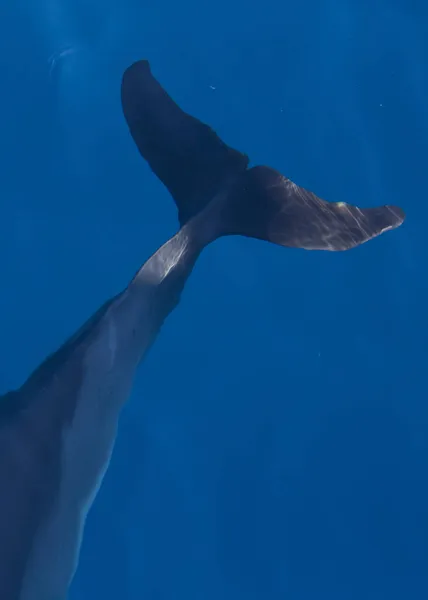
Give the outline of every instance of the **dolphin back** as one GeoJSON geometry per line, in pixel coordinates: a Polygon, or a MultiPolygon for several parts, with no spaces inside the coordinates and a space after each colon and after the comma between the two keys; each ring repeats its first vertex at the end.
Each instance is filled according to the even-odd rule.
{"type": "Polygon", "coordinates": [[[21,389],[0,397],[0,478],[2,485],[0,496],[0,596],[2,600],[21,600],[22,583],[35,536],[40,524],[45,518],[52,504],[53,495],[59,479],[60,464],[56,444],[58,431],[47,431],[42,419],[33,419],[32,411],[23,406],[28,406],[21,389]]]}

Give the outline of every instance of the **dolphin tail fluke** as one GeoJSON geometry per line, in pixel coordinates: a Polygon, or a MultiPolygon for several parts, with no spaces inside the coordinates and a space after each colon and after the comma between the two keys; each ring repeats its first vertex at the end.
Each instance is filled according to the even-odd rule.
{"type": "Polygon", "coordinates": [[[283,246],[316,250],[328,250],[332,251],[347,250],[362,244],[388,230],[396,228],[404,221],[405,215],[400,208],[392,206],[382,206],[374,208],[361,208],[342,202],[327,202],[294,183],[269,167],[259,166],[251,169],[242,175],[231,192],[222,217],[223,235],[241,235],[271,242],[283,246]]]}
{"type": "Polygon", "coordinates": [[[129,67],[123,75],[121,93],[123,112],[132,136],[140,153],[171,194],[179,211],[179,219],[181,226],[202,210],[213,196],[225,186],[230,179],[246,170],[249,161],[247,156],[227,146],[210,127],[181,110],[153,76],[148,62],[142,59],[129,67]]]}
{"type": "MultiPolygon", "coordinates": [[[[395,207],[359,208],[342,202],[334,203],[325,202],[312,193],[296,185],[273,169],[261,166],[247,170],[249,160],[247,156],[227,146],[210,127],[181,110],[152,75],[148,61],[135,62],[123,75],[121,95],[123,111],[133,138],[140,153],[170,192],[178,208],[180,224],[184,224],[203,210],[218,192],[223,192],[218,200],[220,213],[216,219],[217,236],[233,234],[256,238],[291,247],[324,250],[347,250],[400,225],[404,219],[404,211],[395,207]]],[[[209,210],[210,220],[214,215],[209,210]]]]}

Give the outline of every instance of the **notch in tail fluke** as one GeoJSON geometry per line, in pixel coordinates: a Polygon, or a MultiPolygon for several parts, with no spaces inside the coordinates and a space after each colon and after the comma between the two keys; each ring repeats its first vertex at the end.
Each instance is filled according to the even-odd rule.
{"type": "Polygon", "coordinates": [[[122,107],[129,129],[141,155],[146,159],[152,170],[165,185],[173,197],[179,210],[179,218],[181,226],[204,209],[209,202],[220,192],[218,234],[223,235],[241,235],[267,241],[284,246],[317,250],[346,250],[362,244],[388,230],[398,227],[404,220],[405,214],[399,207],[387,206],[372,208],[360,208],[343,202],[329,203],[295,184],[271,168],[260,166],[247,170],[249,160],[247,156],[227,146],[210,127],[181,110],[152,75],[148,62],[144,60],[135,63],[125,71],[122,82],[122,107]]]}

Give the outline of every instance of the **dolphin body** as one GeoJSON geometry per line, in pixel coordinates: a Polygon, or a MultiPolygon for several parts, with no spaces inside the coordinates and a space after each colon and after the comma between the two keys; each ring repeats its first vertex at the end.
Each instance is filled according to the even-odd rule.
{"type": "Polygon", "coordinates": [[[130,393],[136,369],[157,335],[167,315],[174,309],[197,258],[206,245],[223,235],[243,235],[291,247],[324,250],[347,250],[401,224],[404,219],[403,210],[390,206],[363,209],[344,203],[327,203],[270,168],[262,166],[248,168],[249,158],[224,144],[211,128],[181,110],[168,95],[152,75],[147,61],[139,61],[127,69],[122,79],[122,106],[130,131],[139,151],[171,193],[179,212],[180,230],[143,264],[125,290],[104,304],[63,346],[44,361],[20,388],[0,397],[0,600],[64,600],[77,566],[85,520],[108,466],[116,436],[120,412],[130,393]]]}

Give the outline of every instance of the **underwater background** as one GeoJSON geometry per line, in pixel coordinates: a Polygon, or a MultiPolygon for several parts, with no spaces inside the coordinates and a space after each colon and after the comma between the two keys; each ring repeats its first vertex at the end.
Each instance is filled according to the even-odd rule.
{"type": "Polygon", "coordinates": [[[253,164],[268,164],[326,199],[363,205],[397,204],[408,213],[403,227],[347,253],[294,251],[243,238],[220,239],[203,253],[180,301],[140,370],[131,399],[124,410],[111,466],[87,523],[80,563],[69,600],[316,600],[428,599],[428,198],[426,187],[428,148],[428,4],[422,0],[264,1],[220,0],[208,4],[194,0],[3,0],[0,5],[0,392],[19,386],[32,370],[110,296],[120,291],[137,269],[177,228],[176,208],[168,194],[137,153],[121,113],[120,84],[123,71],[136,59],[147,58],[157,79],[184,109],[211,125],[228,144],[249,154],[253,164]]]}

